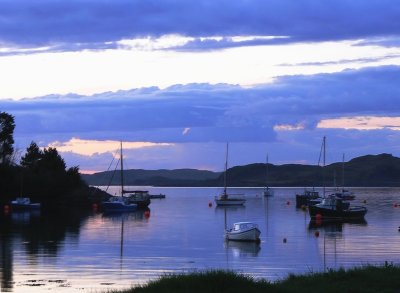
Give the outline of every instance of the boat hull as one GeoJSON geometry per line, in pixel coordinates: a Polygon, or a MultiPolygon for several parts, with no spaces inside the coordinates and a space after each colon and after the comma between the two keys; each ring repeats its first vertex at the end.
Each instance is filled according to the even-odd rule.
{"type": "Polygon", "coordinates": [[[263,196],[268,197],[270,197],[274,195],[274,192],[270,189],[265,190],[263,192],[263,196]]]}
{"type": "Polygon", "coordinates": [[[12,202],[11,205],[12,210],[21,211],[35,210],[39,210],[41,208],[41,204],[40,203],[22,204],[12,202]]]}
{"type": "Polygon", "coordinates": [[[312,219],[316,219],[318,214],[319,216],[320,214],[321,220],[334,220],[363,219],[367,212],[367,209],[364,207],[353,207],[346,209],[340,210],[322,207],[319,207],[316,205],[308,207],[310,216],[312,219]]]}
{"type": "Polygon", "coordinates": [[[103,211],[106,212],[129,212],[134,211],[137,209],[137,205],[135,204],[127,204],[119,202],[103,202],[102,205],[103,211]]]}
{"type": "Polygon", "coordinates": [[[245,201],[245,199],[238,199],[232,198],[224,199],[220,199],[216,198],[215,201],[217,206],[239,206],[244,205],[245,201]]]}
{"type": "Polygon", "coordinates": [[[225,238],[228,240],[237,241],[260,241],[260,233],[261,233],[259,229],[254,227],[250,229],[242,231],[231,231],[227,230],[225,234],[225,238]]]}

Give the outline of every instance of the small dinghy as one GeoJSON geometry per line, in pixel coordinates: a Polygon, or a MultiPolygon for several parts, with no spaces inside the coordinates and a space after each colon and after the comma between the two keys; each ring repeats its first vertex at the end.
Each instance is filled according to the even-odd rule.
{"type": "Polygon", "coordinates": [[[257,224],[250,222],[237,222],[239,223],[234,223],[232,228],[225,231],[225,237],[227,240],[244,241],[255,241],[259,242],[261,238],[259,238],[261,233],[259,229],[258,228],[257,224]]]}

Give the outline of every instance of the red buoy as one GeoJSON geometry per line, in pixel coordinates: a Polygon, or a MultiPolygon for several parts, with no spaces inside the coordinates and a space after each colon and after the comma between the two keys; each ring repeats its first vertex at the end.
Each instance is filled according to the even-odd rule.
{"type": "Polygon", "coordinates": [[[321,221],[322,219],[322,215],[320,214],[316,214],[315,219],[316,217],[316,221],[321,221]]]}
{"type": "Polygon", "coordinates": [[[4,205],[4,212],[7,213],[10,211],[10,206],[8,205],[4,205]]]}
{"type": "Polygon", "coordinates": [[[150,211],[145,211],[144,214],[145,218],[149,218],[150,216],[150,211]]]}
{"type": "Polygon", "coordinates": [[[315,231],[315,237],[319,237],[319,233],[320,235],[319,231],[315,231]]]}
{"type": "Polygon", "coordinates": [[[398,205],[397,203],[393,203],[395,204],[393,205],[395,208],[399,206],[398,205]]]}
{"type": "Polygon", "coordinates": [[[289,205],[290,205],[290,201],[287,201],[286,204],[289,205]]]}
{"type": "Polygon", "coordinates": [[[210,207],[212,207],[212,202],[209,202],[208,205],[210,207]]]}

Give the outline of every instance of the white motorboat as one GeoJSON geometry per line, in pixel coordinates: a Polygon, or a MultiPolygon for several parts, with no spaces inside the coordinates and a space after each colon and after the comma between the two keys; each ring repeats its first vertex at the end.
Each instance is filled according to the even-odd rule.
{"type": "Polygon", "coordinates": [[[259,229],[257,224],[250,222],[237,222],[239,223],[234,223],[232,228],[225,231],[225,237],[227,240],[244,241],[260,241],[259,237],[261,233],[259,229]]]}

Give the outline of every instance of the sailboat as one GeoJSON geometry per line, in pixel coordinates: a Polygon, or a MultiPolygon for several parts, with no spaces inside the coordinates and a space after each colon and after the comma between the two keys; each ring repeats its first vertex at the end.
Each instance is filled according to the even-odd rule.
{"type": "Polygon", "coordinates": [[[122,145],[122,141],[121,144],[121,180],[122,196],[126,198],[127,198],[128,203],[135,204],[136,204],[138,208],[146,208],[150,205],[151,201],[149,192],[146,190],[135,190],[131,191],[127,190],[124,189],[123,162],[122,145]]]}
{"type": "Polygon", "coordinates": [[[355,199],[355,196],[353,192],[346,189],[345,190],[344,179],[344,155],[343,153],[342,164],[342,188],[341,190],[337,189],[335,192],[335,196],[344,200],[351,200],[355,199]]]}
{"type": "Polygon", "coordinates": [[[139,207],[138,203],[134,202],[132,202],[129,196],[124,196],[125,190],[124,191],[123,163],[122,142],[121,143],[120,154],[120,158],[121,170],[120,168],[121,176],[121,196],[111,196],[107,201],[103,201],[102,203],[102,207],[105,212],[127,212],[134,211],[139,207]]]}
{"type": "Polygon", "coordinates": [[[228,153],[229,147],[227,143],[226,148],[226,159],[225,163],[224,182],[224,189],[222,194],[218,196],[215,197],[215,201],[217,206],[239,206],[244,205],[244,204],[246,200],[243,196],[236,196],[228,195],[227,190],[227,179],[228,159],[228,153]]]}
{"type": "Polygon", "coordinates": [[[266,157],[266,183],[264,187],[263,194],[263,195],[267,197],[269,196],[273,196],[274,193],[272,189],[269,188],[268,183],[268,154],[266,157]]]}
{"type": "MultiPolygon", "coordinates": [[[[325,182],[324,184],[324,194],[322,202],[318,203],[314,205],[309,205],[309,212],[311,219],[315,220],[317,219],[326,221],[347,220],[351,219],[352,220],[356,219],[358,220],[362,220],[367,212],[367,208],[360,206],[350,206],[350,202],[346,201],[342,198],[338,197],[337,194],[332,194],[327,197],[325,195],[325,182]]],[[[324,136],[324,167],[325,165],[325,142],[326,138],[324,136]]]]}
{"type": "MultiPolygon", "coordinates": [[[[306,188],[302,194],[296,194],[296,207],[300,207],[312,205],[321,202],[321,198],[318,191],[316,191],[313,186],[312,190],[307,190],[306,188]]],[[[321,144],[320,157],[318,162],[318,166],[321,158],[321,154],[323,154],[323,167],[325,167],[325,156],[326,142],[326,138],[324,135],[323,139],[322,146],[321,144]]],[[[323,188],[323,194],[325,197],[325,186],[323,188]]],[[[324,183],[323,185],[325,185],[325,182],[324,183]]],[[[324,177],[323,180],[325,180],[324,177]]]]}
{"type": "Polygon", "coordinates": [[[34,210],[38,210],[41,208],[41,204],[39,203],[33,203],[29,197],[23,197],[23,173],[21,173],[21,180],[20,193],[20,197],[17,197],[15,200],[11,201],[11,206],[12,210],[19,211],[34,210]]]}

